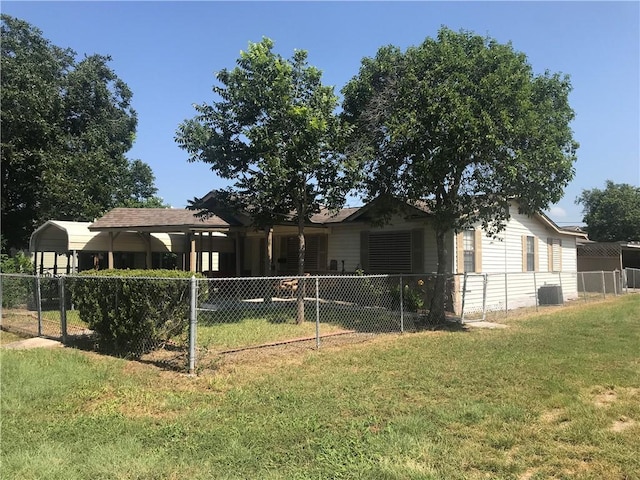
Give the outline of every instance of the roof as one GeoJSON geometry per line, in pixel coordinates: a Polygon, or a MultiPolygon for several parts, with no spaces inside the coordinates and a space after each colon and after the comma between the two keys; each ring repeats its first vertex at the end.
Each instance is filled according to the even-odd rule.
{"type": "Polygon", "coordinates": [[[346,220],[357,212],[364,207],[346,207],[348,208],[343,208],[336,212],[333,212],[328,209],[323,209],[318,213],[315,214],[310,217],[310,222],[318,224],[325,224],[340,223],[346,220]]]}
{"type": "Polygon", "coordinates": [[[114,208],[89,226],[89,230],[94,231],[125,230],[175,232],[182,232],[194,230],[228,230],[230,224],[216,215],[198,216],[201,212],[183,209],[132,208],[114,208]]]}
{"type": "MultiPolygon", "coordinates": [[[[34,231],[30,238],[29,251],[34,252],[56,252],[61,253],[73,251],[86,251],[91,252],[108,251],[111,244],[109,233],[89,230],[90,222],[79,222],[50,220],[46,222],[34,231]]],[[[151,233],[150,238],[152,252],[182,252],[185,248],[184,236],[180,234],[151,233]]],[[[119,232],[114,238],[115,251],[132,252],[146,252],[146,244],[138,234],[133,232],[119,232]]]]}

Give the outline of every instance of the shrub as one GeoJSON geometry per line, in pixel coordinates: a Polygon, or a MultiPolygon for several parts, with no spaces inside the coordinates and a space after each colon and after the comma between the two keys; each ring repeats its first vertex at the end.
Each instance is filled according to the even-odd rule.
{"type": "Polygon", "coordinates": [[[100,348],[117,354],[135,358],[162,345],[174,337],[185,333],[188,327],[190,303],[190,286],[189,279],[194,273],[171,270],[105,270],[82,272],[79,276],[69,279],[69,290],[81,318],[97,334],[100,348]]]}
{"type": "MultiPolygon", "coordinates": [[[[9,308],[29,304],[33,296],[33,284],[31,278],[16,276],[3,276],[2,281],[2,307],[9,308]]],[[[20,250],[14,256],[10,256],[4,253],[0,255],[0,270],[3,273],[20,274],[28,274],[33,272],[33,265],[29,256],[20,250]]]]}

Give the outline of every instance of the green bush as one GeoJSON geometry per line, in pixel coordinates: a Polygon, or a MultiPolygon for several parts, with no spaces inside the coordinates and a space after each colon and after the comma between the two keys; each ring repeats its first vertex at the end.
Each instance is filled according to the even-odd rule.
{"type": "MultiPolygon", "coordinates": [[[[2,307],[9,308],[29,304],[33,296],[32,288],[33,284],[31,279],[27,277],[11,276],[4,276],[2,280],[2,307]]],[[[31,274],[33,270],[33,265],[29,256],[23,252],[19,251],[14,256],[10,256],[4,253],[0,255],[0,271],[3,273],[18,274],[31,274]]]]}
{"type": "Polygon", "coordinates": [[[100,348],[117,354],[135,358],[162,345],[174,337],[186,333],[189,322],[190,298],[190,286],[189,279],[194,273],[171,270],[105,270],[82,272],[79,276],[69,279],[69,290],[81,318],[97,334],[100,348]]]}

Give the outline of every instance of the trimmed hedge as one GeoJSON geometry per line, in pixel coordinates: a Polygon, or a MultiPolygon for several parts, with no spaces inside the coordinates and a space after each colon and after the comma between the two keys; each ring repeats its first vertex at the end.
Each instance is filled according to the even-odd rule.
{"type": "Polygon", "coordinates": [[[80,316],[97,335],[100,349],[121,355],[137,358],[143,354],[157,348],[173,338],[187,332],[189,321],[190,297],[190,279],[195,273],[170,270],[115,270],[108,270],[83,272],[73,279],[69,278],[69,290],[80,316]]]}

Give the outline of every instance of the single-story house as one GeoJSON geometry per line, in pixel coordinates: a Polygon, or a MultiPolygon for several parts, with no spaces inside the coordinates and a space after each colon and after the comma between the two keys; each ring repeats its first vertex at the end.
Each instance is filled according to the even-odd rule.
{"type": "MultiPolygon", "coordinates": [[[[546,285],[561,286],[562,299],[570,299],[578,296],[576,247],[578,240],[587,238],[584,232],[562,229],[542,213],[530,217],[520,214],[514,204],[506,229],[495,237],[487,237],[480,228],[447,235],[447,271],[455,276],[452,306],[457,313],[462,309],[460,292],[466,284],[465,311],[481,308],[484,303],[488,309],[501,309],[536,304],[538,288],[546,285]]],[[[292,222],[284,221],[267,232],[255,229],[246,215],[213,210],[215,214],[201,218],[192,211],[171,209],[132,209],[116,208],[87,227],[91,231],[106,234],[115,241],[117,235],[134,232],[141,236],[159,233],[181,233],[186,246],[180,268],[208,272],[209,276],[233,276],[294,275],[297,270],[297,226],[292,222]],[[202,261],[203,255],[217,254],[220,262],[216,270],[202,261]],[[271,241],[271,272],[265,272],[266,244],[271,241]]],[[[376,201],[361,207],[344,208],[337,212],[322,211],[312,216],[305,227],[306,250],[305,272],[324,275],[353,273],[357,271],[373,274],[423,274],[437,271],[437,257],[435,237],[428,210],[409,205],[383,226],[376,226],[376,201]]]]}

